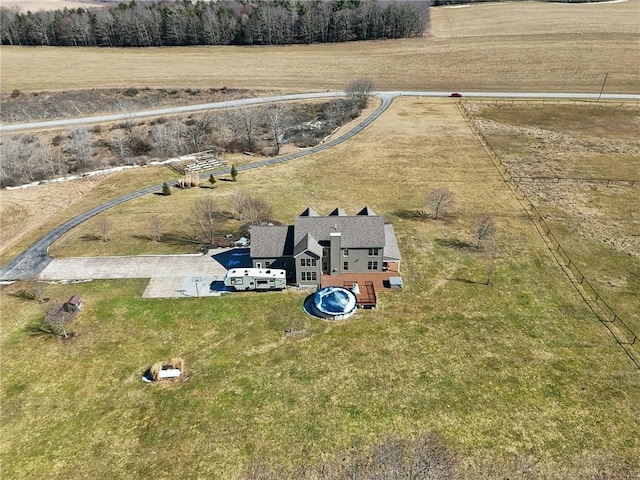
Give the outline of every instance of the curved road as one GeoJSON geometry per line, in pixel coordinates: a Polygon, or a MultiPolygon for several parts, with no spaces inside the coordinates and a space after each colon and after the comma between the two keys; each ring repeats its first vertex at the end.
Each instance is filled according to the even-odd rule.
{"type": "MultiPolygon", "coordinates": [[[[163,188],[161,184],[136,191],[93,208],[75,217],[49,232],[49,233],[28,248],[0,270],[0,280],[21,280],[35,277],[44,269],[51,260],[47,252],[52,243],[70,230],[94,216],[115,206],[150,193],[157,192],[163,188]]],[[[238,171],[246,170],[289,161],[329,149],[355,136],[380,116],[390,105],[396,95],[380,94],[382,103],[372,114],[343,136],[320,145],[291,154],[237,167],[238,171]]],[[[215,171],[216,175],[229,173],[229,169],[215,171]]],[[[170,185],[176,185],[174,180],[170,185]]]]}
{"type": "MultiPolygon", "coordinates": [[[[93,208],[73,218],[50,232],[31,246],[0,270],[0,280],[20,280],[34,277],[40,273],[51,260],[47,252],[50,245],[61,236],[90,218],[115,206],[161,189],[162,185],[155,185],[126,195],[93,208]]],[[[327,98],[343,96],[342,92],[318,93],[290,95],[278,97],[268,97],[177,107],[122,114],[97,116],[73,119],[0,126],[0,133],[14,132],[37,129],[64,127],[73,125],[90,124],[121,120],[127,118],[141,118],[153,116],[193,112],[203,110],[226,108],[305,99],[327,98]]],[[[394,98],[404,96],[448,97],[450,92],[401,92],[373,92],[382,100],[382,104],[368,117],[345,135],[326,143],[292,154],[274,158],[238,167],[239,171],[251,169],[293,160],[329,149],[355,136],[379,117],[391,104],[394,98]]],[[[508,93],[486,92],[463,92],[464,97],[481,98],[546,99],[565,99],[596,100],[600,98],[610,100],[640,100],[640,95],[596,94],[564,93],[508,93]]],[[[230,173],[226,170],[216,170],[216,174],[230,173]]]]}

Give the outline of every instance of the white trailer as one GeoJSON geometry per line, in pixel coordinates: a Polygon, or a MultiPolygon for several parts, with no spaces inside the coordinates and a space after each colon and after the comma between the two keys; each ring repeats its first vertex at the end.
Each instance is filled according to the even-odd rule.
{"type": "Polygon", "coordinates": [[[224,284],[239,291],[250,290],[281,290],[285,288],[286,284],[286,271],[281,269],[240,268],[229,269],[224,280],[224,284]]]}

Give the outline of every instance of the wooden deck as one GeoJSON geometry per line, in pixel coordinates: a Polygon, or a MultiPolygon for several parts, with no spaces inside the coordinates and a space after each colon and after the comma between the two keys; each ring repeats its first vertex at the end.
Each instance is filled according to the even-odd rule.
{"type": "MultiPolygon", "coordinates": [[[[358,284],[359,293],[355,293],[356,298],[358,307],[363,308],[371,309],[376,307],[377,303],[377,298],[374,287],[372,282],[365,282],[365,284],[358,284]]],[[[352,290],[353,286],[353,282],[345,282],[343,286],[346,289],[352,290]]]]}
{"type": "Polygon", "coordinates": [[[389,263],[387,271],[375,273],[352,273],[346,272],[339,275],[333,275],[323,274],[321,278],[321,287],[323,288],[327,286],[336,286],[343,287],[347,281],[351,285],[356,281],[360,286],[366,284],[366,282],[371,282],[375,290],[378,291],[389,290],[389,277],[396,276],[400,276],[397,263],[389,263]]]}
{"type": "Polygon", "coordinates": [[[375,308],[377,301],[376,291],[390,290],[389,283],[389,277],[395,276],[399,276],[398,267],[398,263],[389,263],[387,270],[383,272],[371,273],[352,273],[346,272],[339,275],[327,275],[323,274],[321,278],[321,287],[336,286],[350,289],[354,283],[358,283],[360,291],[360,295],[356,295],[359,307],[366,308],[375,308]]]}

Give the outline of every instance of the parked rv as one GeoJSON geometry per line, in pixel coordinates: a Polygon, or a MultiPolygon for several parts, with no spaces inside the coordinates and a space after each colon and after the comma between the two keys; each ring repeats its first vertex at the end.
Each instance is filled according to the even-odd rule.
{"type": "Polygon", "coordinates": [[[285,288],[286,284],[286,271],[279,269],[240,268],[229,269],[224,280],[224,284],[239,291],[250,290],[281,290],[285,288]]]}

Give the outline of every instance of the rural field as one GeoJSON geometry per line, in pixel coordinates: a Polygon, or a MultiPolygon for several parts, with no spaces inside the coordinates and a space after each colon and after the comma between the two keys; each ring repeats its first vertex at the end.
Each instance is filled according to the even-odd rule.
{"type": "MultiPolygon", "coordinates": [[[[334,324],[308,319],[301,308],[305,292],[230,295],[215,299],[149,300],[139,298],[146,281],[110,281],[47,286],[46,297],[61,299],[81,290],[87,306],[70,328],[77,336],[69,342],[47,341],[27,335],[24,328],[42,315],[47,306],[19,299],[20,284],[3,288],[3,309],[18,313],[2,322],[3,402],[6,435],[2,450],[4,474],[16,478],[55,478],[71,472],[93,478],[169,477],[178,472],[185,477],[237,477],[256,459],[273,469],[334,462],[353,447],[365,449],[389,435],[409,439],[432,432],[456,455],[456,471],[463,478],[499,478],[528,471],[531,478],[592,478],[598,475],[632,479],[640,470],[638,369],[584,303],[560,269],[524,211],[485,154],[454,102],[402,98],[363,134],[330,151],[287,164],[242,173],[236,185],[223,181],[215,190],[199,189],[140,199],[109,212],[114,226],[139,222],[139,211],[174,211],[177,218],[196,196],[212,195],[223,209],[233,188],[241,187],[271,203],[279,221],[287,222],[311,203],[322,214],[339,205],[352,213],[366,203],[394,223],[403,255],[404,292],[381,293],[378,310],[360,312],[346,323],[334,324]],[[486,252],[469,247],[471,225],[481,213],[490,213],[496,220],[496,268],[491,287],[483,285],[488,269],[486,252]],[[183,356],[191,373],[188,381],[163,388],[145,385],[139,377],[155,360],[183,356]],[[455,207],[442,222],[416,217],[428,188],[448,187],[456,197],[455,207]],[[305,334],[287,338],[283,331],[291,326],[305,334]]],[[[79,230],[53,247],[88,255],[99,242],[86,242],[79,230]]],[[[636,298],[616,299],[631,311],[636,298]]],[[[603,106],[601,116],[615,110],[603,106]]],[[[491,107],[482,114],[491,119],[491,107]]]]}
{"type": "Polygon", "coordinates": [[[370,76],[379,89],[392,90],[599,92],[607,72],[606,93],[638,92],[640,69],[637,48],[640,25],[638,18],[639,0],[631,0],[623,3],[592,4],[520,3],[479,5],[463,8],[432,8],[432,34],[415,39],[322,45],[271,47],[218,47],[121,49],[44,47],[40,48],[2,47],[2,92],[75,89],[105,87],[171,87],[277,89],[288,92],[303,91],[341,90],[351,79],[370,76]]]}
{"type": "MultiPolygon", "coordinates": [[[[44,303],[28,299],[30,285],[24,282],[0,286],[3,432],[0,438],[0,476],[13,479],[78,478],[339,478],[358,454],[382,459],[381,444],[390,438],[410,442],[425,437],[437,440],[431,455],[447,473],[434,478],[635,479],[640,473],[640,344],[622,347],[574,286],[514,191],[514,184],[535,205],[559,243],[606,302],[634,332],[639,333],[640,227],[640,108],[635,102],[622,104],[468,101],[399,97],[381,117],[354,138],[326,151],[288,163],[240,172],[237,182],[218,181],[214,188],[174,189],[172,196],[149,195],[109,210],[110,241],[96,240],[96,224],[89,220],[52,245],[52,256],[72,256],[194,252],[198,246],[152,240],[149,217],[157,214],[165,234],[188,231],[194,202],[210,196],[222,211],[232,212],[232,195],[238,188],[271,204],[275,221],[290,222],[309,205],[324,215],[339,205],[351,215],[367,205],[394,224],[402,254],[403,291],[379,293],[378,309],[358,312],[344,323],[324,322],[307,316],[302,309],[306,291],[228,294],[218,298],[142,299],[147,279],[45,284],[44,303]],[[68,342],[38,334],[34,329],[52,303],[65,300],[81,292],[85,307],[67,329],[75,334],[68,342]],[[160,385],[145,384],[140,377],[153,363],[178,356],[185,359],[188,381],[160,385]],[[441,221],[422,214],[429,189],[448,188],[456,201],[441,221]],[[491,247],[474,248],[471,231],[477,218],[488,213],[497,225],[491,247]],[[462,113],[466,113],[508,170],[509,183],[501,175],[462,113]]],[[[628,58],[639,38],[638,1],[592,5],[525,3],[434,9],[429,38],[356,44],[237,48],[125,49],[2,48],[2,93],[111,87],[243,88],[266,91],[341,90],[350,79],[369,75],[380,89],[598,92],[607,73],[607,93],[638,93],[640,64],[628,58]]],[[[148,167],[93,180],[1,193],[3,264],[57,224],[108,199],[177,177],[167,167],[148,167]]],[[[229,215],[220,232],[234,231],[240,224],[229,215]]],[[[240,155],[226,159],[239,165],[256,159],[240,155]]],[[[365,115],[378,105],[372,99],[365,115]]]]}

